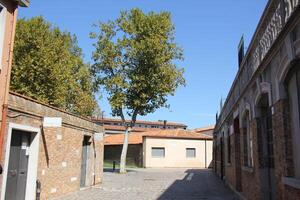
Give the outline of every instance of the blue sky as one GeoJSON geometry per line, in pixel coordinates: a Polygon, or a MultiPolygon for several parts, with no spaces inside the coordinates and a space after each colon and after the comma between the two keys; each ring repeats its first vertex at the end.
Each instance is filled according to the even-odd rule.
{"type": "MultiPolygon", "coordinates": [[[[215,113],[218,111],[221,97],[226,98],[227,94],[229,90],[238,68],[237,59],[237,48],[240,38],[244,34],[246,48],[247,47],[256,27],[260,17],[268,0],[171,0],[87,0],[83,1],[75,0],[71,1],[53,0],[49,1],[35,0],[31,0],[31,4],[29,8],[21,8],[19,11],[19,17],[30,17],[42,15],[50,22],[64,30],[70,31],[78,37],[79,46],[83,49],[86,61],[90,61],[93,41],[89,37],[89,32],[93,30],[92,24],[98,21],[105,21],[116,18],[119,14],[120,10],[126,10],[137,7],[145,11],[169,11],[172,15],[172,19],[176,29],[176,41],[184,50],[184,54],[185,60],[178,64],[185,69],[185,77],[187,82],[187,86],[178,89],[175,96],[169,98],[170,109],[161,108],[154,113],[138,119],[153,120],[165,120],[186,123],[190,129],[215,124],[215,113]]],[[[110,117],[110,107],[104,96],[99,102],[101,109],[105,111],[105,116],[110,117]]]]}

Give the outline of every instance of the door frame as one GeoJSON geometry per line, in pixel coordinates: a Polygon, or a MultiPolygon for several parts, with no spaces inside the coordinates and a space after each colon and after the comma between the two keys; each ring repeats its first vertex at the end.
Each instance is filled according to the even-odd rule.
{"type": "Polygon", "coordinates": [[[25,200],[35,200],[36,188],[37,171],[38,165],[39,141],[40,134],[41,132],[40,128],[18,124],[13,123],[9,123],[8,126],[8,130],[6,144],[6,148],[4,166],[3,183],[2,185],[1,200],[4,200],[5,196],[7,178],[7,174],[9,162],[11,139],[13,130],[19,130],[32,135],[33,136],[29,149],[28,169],[27,176],[26,187],[25,196],[25,200]]]}

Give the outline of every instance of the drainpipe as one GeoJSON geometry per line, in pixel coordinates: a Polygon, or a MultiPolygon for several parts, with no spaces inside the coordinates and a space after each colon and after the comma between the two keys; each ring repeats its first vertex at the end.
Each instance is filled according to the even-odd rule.
{"type": "MultiPolygon", "coordinates": [[[[8,111],[8,99],[9,91],[10,79],[12,63],[13,55],[13,48],[15,32],[17,16],[17,5],[16,3],[12,9],[14,10],[12,14],[12,19],[14,19],[10,21],[11,30],[10,35],[10,39],[8,61],[6,79],[4,95],[3,107],[2,114],[2,120],[0,136],[0,162],[2,161],[3,147],[3,143],[4,137],[6,134],[7,113],[8,111]]],[[[2,173],[2,164],[0,163],[1,175],[2,173]]]]}
{"type": "Polygon", "coordinates": [[[206,139],[205,142],[205,168],[207,168],[207,148],[206,139]]]}

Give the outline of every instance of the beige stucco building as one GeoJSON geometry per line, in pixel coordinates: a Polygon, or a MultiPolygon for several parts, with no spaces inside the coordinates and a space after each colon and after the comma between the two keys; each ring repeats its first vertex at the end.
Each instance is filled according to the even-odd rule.
{"type": "Polygon", "coordinates": [[[144,136],[143,139],[144,166],[145,167],[166,167],[199,168],[208,168],[212,160],[212,139],[196,138],[192,138],[166,137],[144,136]]]}
{"type": "MultiPolygon", "coordinates": [[[[141,167],[158,168],[170,167],[187,168],[207,168],[211,166],[212,156],[212,138],[213,126],[194,130],[173,129],[161,130],[149,130],[141,133],[135,132],[131,133],[129,136],[127,159],[127,164],[134,165],[141,167]]],[[[124,139],[124,134],[107,135],[104,139],[105,150],[104,151],[104,161],[111,164],[114,160],[118,162],[121,154],[122,146],[124,139]]]]}

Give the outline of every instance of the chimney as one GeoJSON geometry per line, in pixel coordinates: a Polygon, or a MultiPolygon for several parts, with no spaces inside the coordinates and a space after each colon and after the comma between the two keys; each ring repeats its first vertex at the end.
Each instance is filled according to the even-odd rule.
{"type": "Polygon", "coordinates": [[[238,60],[239,68],[240,68],[244,58],[245,53],[244,50],[244,37],[242,36],[238,46],[238,60]]]}
{"type": "Polygon", "coordinates": [[[162,121],[164,122],[164,126],[163,126],[165,130],[167,126],[167,120],[162,121]]]}

